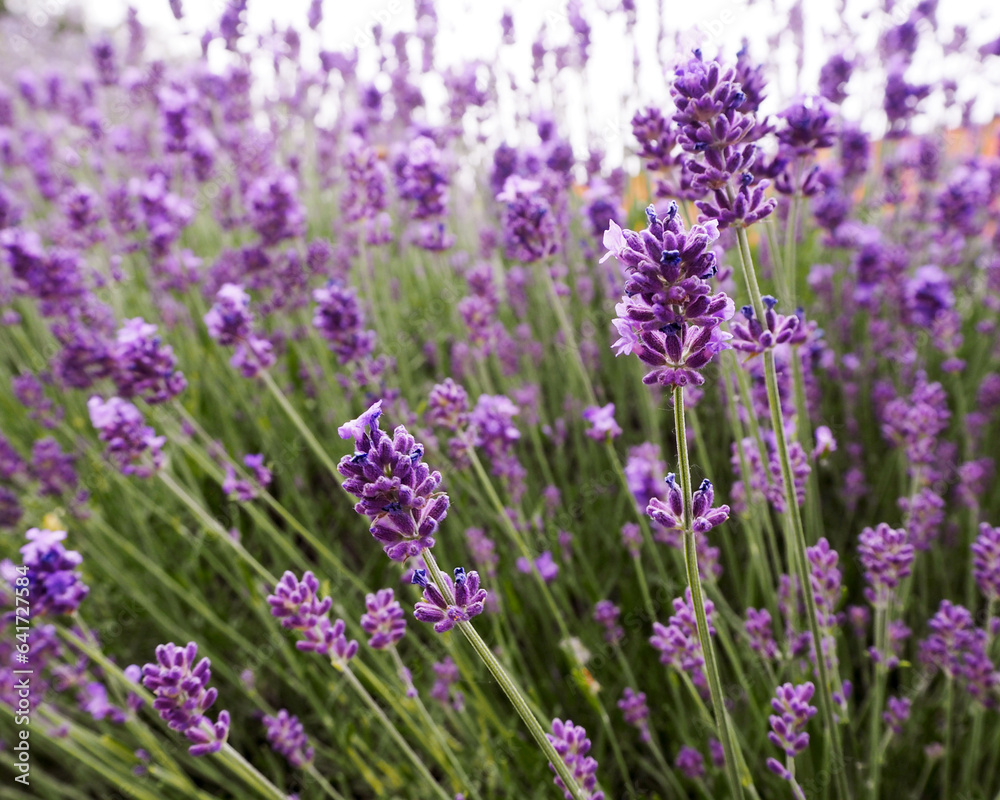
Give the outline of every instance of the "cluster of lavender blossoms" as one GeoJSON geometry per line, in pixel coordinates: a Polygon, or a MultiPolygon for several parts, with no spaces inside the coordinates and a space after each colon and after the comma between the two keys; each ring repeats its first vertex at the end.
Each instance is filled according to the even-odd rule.
{"type": "Polygon", "coordinates": [[[229,363],[239,370],[244,377],[253,378],[276,363],[271,342],[253,333],[253,315],[250,309],[250,296],[243,288],[235,284],[227,283],[218,290],[213,307],[204,315],[204,321],[212,338],[221,345],[235,348],[229,363]]]}
{"type": "Polygon", "coordinates": [[[210,661],[207,657],[197,661],[197,646],[193,641],[182,648],[171,642],[156,647],[156,661],[142,666],[142,683],[154,696],[153,706],[172,729],[181,732],[193,743],[189,748],[191,755],[199,756],[218,752],[227,741],[231,715],[224,709],[213,723],[205,713],[214,703],[218,695],[217,689],[207,687],[211,678],[210,661]]]}
{"type": "Polygon", "coordinates": [[[301,638],[295,644],[299,650],[317,653],[328,657],[336,666],[343,667],[354,657],[358,649],[357,641],[347,639],[345,634],[346,626],[341,618],[331,623],[328,615],[333,602],[331,597],[320,598],[318,594],[319,581],[311,571],[306,571],[300,581],[291,571],[286,571],[267,599],[273,615],[280,620],[282,627],[299,632],[301,638]]]}
{"type": "MultiPolygon", "coordinates": [[[[1000,16],[984,12],[968,25],[937,0],[866,0],[819,42],[813,3],[789,0],[740,44],[731,24],[693,51],[666,4],[567,0],[532,32],[518,9],[497,10],[497,37],[464,62],[436,39],[453,23],[436,0],[415,0],[411,14],[376,8],[343,48],[329,0],[310,0],[298,22],[261,20],[246,0],[222,0],[202,30],[180,0],[168,1],[184,53],[149,35],[141,2],[105,31],[57,4],[0,4],[0,431],[0,620],[0,709],[30,717],[33,775],[43,796],[374,797],[480,800],[526,796],[837,800],[897,797],[1000,798],[1000,225],[1000,108],[993,87],[1000,58],[1000,16]],[[594,55],[610,35],[633,69],[620,105],[630,117],[632,140],[595,128],[594,55]],[[198,760],[160,746],[162,724],[153,709],[198,760]],[[277,637],[260,650],[262,618],[277,637]],[[538,780],[548,761],[556,788],[538,780]]],[[[27,787],[26,749],[11,750],[27,787]]]]}
{"type": "Polygon", "coordinates": [[[643,379],[644,383],[671,387],[704,384],[702,370],[716,354],[727,348],[732,335],[721,328],[721,323],[733,317],[734,303],[724,292],[713,294],[708,280],[719,270],[711,245],[718,239],[718,226],[714,221],[685,230],[676,203],[670,203],[664,218],[651,205],[646,209],[648,227],[639,233],[622,229],[613,221],[604,238],[605,248],[626,270],[625,295],[617,306],[614,324],[620,337],[614,345],[616,355],[635,354],[650,370],[643,379]]]}
{"type": "Polygon", "coordinates": [[[433,546],[434,536],[449,507],[448,495],[438,490],[442,476],[422,462],[424,449],[401,425],[396,428],[392,437],[380,430],[378,422],[382,412],[380,399],[358,418],[341,426],[338,431],[343,439],[354,439],[355,453],[341,459],[337,469],[345,478],[344,489],[359,498],[354,510],[371,520],[370,532],[382,545],[387,556],[394,561],[404,561],[433,546]]]}

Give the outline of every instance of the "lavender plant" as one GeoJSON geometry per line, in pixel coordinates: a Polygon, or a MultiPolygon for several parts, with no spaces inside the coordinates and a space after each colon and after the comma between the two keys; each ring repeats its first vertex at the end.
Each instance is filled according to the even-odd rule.
{"type": "Polygon", "coordinates": [[[131,8],[116,29],[79,25],[70,12],[1,10],[0,133],[0,728],[4,797],[269,798],[771,798],[994,798],[1000,790],[1000,512],[995,460],[1000,448],[1000,183],[994,81],[1000,49],[995,13],[968,27],[937,2],[841,5],[841,27],[816,48],[811,5],[781,0],[763,17],[753,3],[735,12],[761,39],[695,35],[653,4],[566,2],[535,32],[518,9],[497,9],[496,49],[460,63],[448,47],[452,15],[430,0],[366,20],[352,44],[333,46],[343,21],[317,0],[293,23],[260,24],[245,0],[227,0],[208,10],[169,0],[178,35],[165,39],[146,7],[131,8]],[[627,129],[599,118],[604,40],[632,77],[621,102],[627,129]]]}

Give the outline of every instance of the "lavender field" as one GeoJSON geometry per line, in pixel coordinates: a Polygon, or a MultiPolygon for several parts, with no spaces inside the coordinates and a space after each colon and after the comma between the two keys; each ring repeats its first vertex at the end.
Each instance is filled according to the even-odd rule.
{"type": "Polygon", "coordinates": [[[143,0],[109,28],[62,1],[0,3],[0,798],[63,800],[646,798],[1000,800],[1000,56],[1000,11],[958,25],[936,0],[755,0],[682,26],[666,1],[556,0],[530,25],[521,3],[474,3],[456,20],[428,0],[370,5],[357,29],[334,0],[288,1],[294,20],[258,24],[264,0],[143,0]],[[484,41],[475,60],[455,59],[447,27],[484,41]],[[148,22],[170,12],[172,32],[148,22]]]}

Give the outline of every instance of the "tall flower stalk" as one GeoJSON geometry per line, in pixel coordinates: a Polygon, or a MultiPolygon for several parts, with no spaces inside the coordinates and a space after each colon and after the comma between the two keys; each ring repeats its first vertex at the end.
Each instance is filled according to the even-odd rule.
{"type": "MultiPolygon", "coordinates": [[[[850,797],[847,781],[843,749],[834,709],[833,686],[825,660],[822,656],[822,632],[819,622],[815,593],[810,576],[805,551],[807,546],[801,511],[796,500],[796,490],[786,434],[785,422],[779,395],[778,382],[773,349],[768,348],[763,355],[767,396],[786,505],[785,543],[791,565],[799,582],[805,603],[807,621],[816,655],[816,668],[819,681],[818,696],[821,715],[828,735],[824,738],[828,744],[837,793],[842,800],[850,797]]],[[[736,232],[739,244],[740,262],[744,280],[756,319],[764,319],[766,310],[759,286],[745,226],[736,226],[736,232]]],[[[729,199],[734,197],[731,187],[727,187],[729,199]]]]}
{"type": "Polygon", "coordinates": [[[381,544],[389,559],[400,561],[417,556],[422,558],[432,576],[432,585],[420,571],[414,572],[414,580],[424,586],[425,602],[418,603],[416,613],[418,619],[435,622],[435,630],[440,633],[457,626],[498,682],[538,745],[549,760],[572,800],[594,800],[594,796],[580,787],[572,770],[550,741],[518,686],[470,622],[472,617],[482,612],[486,593],[480,590],[478,575],[457,570],[454,583],[443,575],[432,552],[434,536],[450,505],[448,495],[437,490],[441,482],[440,473],[431,471],[422,461],[424,449],[400,424],[391,437],[379,428],[382,401],[378,401],[359,417],[338,428],[342,438],[354,440],[355,451],[341,460],[337,470],[345,477],[344,489],[360,499],[354,510],[371,520],[370,532],[381,544]]]}
{"type": "Polygon", "coordinates": [[[683,539],[687,581],[691,591],[699,639],[703,651],[713,710],[720,740],[724,749],[727,777],[734,797],[743,798],[744,779],[753,785],[748,773],[741,777],[742,755],[735,740],[726,708],[718,665],[712,641],[710,636],[698,563],[698,556],[692,517],[693,499],[685,419],[683,388],[677,385],[673,393],[680,490],[683,500],[683,539]]]}

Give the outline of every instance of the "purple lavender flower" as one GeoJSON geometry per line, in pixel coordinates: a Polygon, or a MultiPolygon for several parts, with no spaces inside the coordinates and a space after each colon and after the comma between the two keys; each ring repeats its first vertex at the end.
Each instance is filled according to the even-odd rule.
{"type": "Polygon", "coordinates": [[[440,217],[446,213],[446,206],[448,199],[448,180],[443,165],[442,154],[434,140],[426,136],[417,136],[409,145],[406,151],[400,153],[394,164],[398,190],[401,197],[413,203],[412,217],[416,220],[422,220],[440,217]]]}
{"type": "Polygon", "coordinates": [[[908,698],[889,697],[887,701],[887,710],[883,712],[883,719],[891,731],[897,735],[902,735],[903,729],[903,725],[910,716],[911,708],[911,700],[908,698]]]}
{"type": "Polygon", "coordinates": [[[970,548],[973,556],[973,575],[980,589],[990,603],[1000,600],[1000,527],[994,527],[986,523],[981,523],[979,527],[979,535],[970,548]]]}
{"type": "Polygon", "coordinates": [[[341,210],[348,221],[353,222],[364,220],[371,225],[386,207],[386,187],[387,171],[376,150],[358,136],[351,136],[342,160],[342,164],[346,178],[346,185],[340,199],[341,210]]]}
{"type": "Polygon", "coordinates": [[[854,62],[840,53],[834,53],[821,68],[819,76],[819,90],[821,95],[830,101],[839,105],[847,98],[846,85],[849,81],[854,67],[854,62]]]}
{"type": "Polygon", "coordinates": [[[312,763],[314,756],[314,748],[310,745],[302,724],[296,716],[289,714],[287,710],[281,708],[275,716],[264,715],[263,720],[266,730],[266,736],[274,751],[284,756],[292,766],[300,769],[308,766],[312,763]]]}
{"type": "Polygon", "coordinates": [[[448,377],[443,383],[435,384],[429,395],[426,415],[428,423],[442,427],[453,433],[458,431],[467,425],[469,416],[469,407],[468,396],[464,388],[448,377]]]}
{"type": "Polygon", "coordinates": [[[235,351],[230,361],[231,365],[239,369],[244,377],[254,377],[274,364],[275,359],[270,342],[253,334],[252,324],[253,316],[249,309],[250,297],[240,286],[227,282],[217,293],[215,305],[205,314],[204,321],[211,337],[223,346],[235,346],[235,351]]]}
{"type": "Polygon", "coordinates": [[[367,612],[361,617],[361,627],[370,637],[368,644],[374,649],[383,649],[393,646],[405,635],[406,623],[401,605],[394,597],[392,588],[385,588],[374,594],[367,594],[365,600],[367,612]]]}
{"type": "Polygon", "coordinates": [[[503,189],[497,196],[497,200],[504,204],[503,235],[507,257],[525,263],[531,263],[552,254],[558,250],[557,223],[553,210],[543,191],[543,182],[512,175],[506,179],[503,189]]]}
{"type": "Polygon", "coordinates": [[[243,462],[246,468],[252,472],[254,478],[260,486],[266,488],[271,482],[273,477],[271,471],[264,465],[264,456],[261,454],[248,454],[243,457],[243,462]]]}
{"type": "Polygon", "coordinates": [[[586,432],[587,436],[597,441],[605,441],[616,438],[623,432],[614,417],[615,403],[609,403],[604,406],[589,406],[583,410],[583,419],[591,425],[586,432]]]}
{"type": "Polygon", "coordinates": [[[617,703],[617,707],[621,710],[626,723],[638,729],[640,733],[640,740],[648,743],[651,739],[648,720],[649,714],[645,693],[641,692],[637,693],[627,686],[617,703]]]}
{"type": "Polygon", "coordinates": [[[521,410],[508,397],[501,395],[480,395],[470,417],[470,422],[475,432],[476,445],[483,448],[489,457],[495,459],[510,455],[514,444],[520,439],[520,432],[512,420],[521,410]]]}
{"type": "Polygon", "coordinates": [[[924,486],[914,496],[899,498],[898,503],[902,511],[905,528],[909,535],[909,540],[916,549],[925,551],[931,548],[942,529],[945,516],[945,501],[930,487],[924,486]]]}
{"type": "Polygon", "coordinates": [[[754,176],[748,171],[756,159],[756,148],[753,142],[769,129],[757,124],[752,112],[756,102],[750,102],[738,79],[742,77],[753,78],[744,61],[740,76],[733,67],[723,67],[717,62],[705,62],[697,49],[693,57],[676,68],[670,90],[676,109],[674,120],[678,127],[678,142],[685,153],[683,166],[690,176],[691,187],[699,194],[712,193],[712,200],[696,203],[707,219],[715,219],[721,228],[736,224],[746,226],[767,216],[774,209],[775,201],[764,199],[765,180],[755,185],[754,176]]]}
{"type": "Polygon", "coordinates": [[[77,570],[83,559],[79,552],[65,549],[62,542],[67,536],[66,531],[54,531],[32,528],[25,533],[28,543],[21,547],[22,563],[27,568],[28,590],[33,615],[37,617],[52,615],[74,614],[90,589],[83,582],[77,570]]]}
{"type": "MultiPolygon", "coordinates": [[[[699,638],[690,587],[686,587],[684,598],[674,598],[673,603],[675,614],[670,617],[666,626],[658,622],[653,623],[654,634],[649,640],[651,645],[661,653],[660,660],[662,664],[670,664],[677,670],[689,673],[695,685],[702,689],[707,689],[707,682],[704,671],[704,657],[699,638]]],[[[712,621],[714,613],[714,604],[706,598],[704,603],[709,629],[709,635],[715,635],[712,621]]]]}
{"type": "Polygon", "coordinates": [[[157,436],[152,428],[145,425],[142,415],[134,405],[118,397],[113,397],[105,401],[97,395],[88,400],[88,410],[93,427],[98,431],[99,439],[107,444],[106,455],[117,464],[123,474],[146,478],[161,468],[163,459],[162,448],[166,441],[166,436],[157,436]]]}
{"type": "Polygon", "coordinates": [[[1000,674],[990,659],[987,649],[988,634],[985,630],[975,627],[972,615],[968,610],[943,599],[938,610],[928,623],[931,633],[920,644],[919,651],[921,660],[946,674],[949,678],[956,679],[967,691],[988,708],[999,707],[996,691],[1000,684],[1000,674]]]}
{"type": "MultiPolygon", "coordinates": [[[[778,687],[771,703],[775,713],[769,717],[771,729],[767,735],[772,744],[782,750],[788,759],[793,759],[804,751],[809,743],[809,735],[805,730],[809,720],[816,714],[818,709],[810,704],[815,688],[811,681],[798,685],[787,683],[778,687]]],[[[791,773],[779,762],[773,758],[768,758],[767,765],[773,772],[786,780],[793,780],[791,773]]]]}
{"type": "Polygon", "coordinates": [[[496,578],[496,571],[499,560],[494,541],[488,537],[481,528],[468,528],[466,532],[466,538],[473,561],[490,579],[496,578]]]}
{"type": "Polygon", "coordinates": [[[778,655],[778,648],[774,639],[771,614],[765,609],[748,608],[744,625],[751,649],[767,660],[775,660],[778,655]]]}
{"type": "Polygon", "coordinates": [[[256,498],[257,494],[253,485],[248,481],[239,478],[233,466],[227,463],[225,466],[225,477],[222,483],[221,487],[224,494],[231,498],[234,497],[240,502],[249,502],[256,498]]]}
{"type": "MultiPolygon", "coordinates": [[[[587,738],[585,729],[581,726],[575,726],[571,720],[564,721],[557,718],[552,721],[552,733],[545,735],[572,773],[573,777],[586,794],[587,800],[604,800],[605,793],[596,789],[597,782],[596,778],[597,760],[586,754],[590,751],[591,741],[587,738]]],[[[566,800],[574,800],[561,778],[557,774],[554,780],[555,784],[564,791],[566,800]]],[[[555,766],[550,763],[550,769],[556,774],[555,766]]]]}
{"type": "Polygon", "coordinates": [[[487,596],[486,590],[480,588],[480,580],[478,572],[472,571],[467,574],[463,568],[458,567],[454,569],[455,577],[453,582],[448,576],[444,576],[455,602],[449,604],[437,586],[428,581],[426,571],[422,569],[415,570],[412,579],[412,583],[422,586],[424,601],[416,603],[414,615],[419,621],[433,623],[434,630],[438,633],[443,633],[452,629],[457,622],[466,622],[482,613],[487,596]]]}
{"type": "Polygon", "coordinates": [[[127,399],[141,397],[151,404],[163,403],[177,396],[186,387],[187,383],[182,373],[176,369],[176,359],[170,346],[163,344],[161,338],[156,336],[157,326],[147,323],[140,316],[126,321],[118,332],[112,354],[114,365],[113,377],[120,396],[127,399]]]}
{"type": "Polygon", "coordinates": [[[57,497],[67,493],[76,487],[78,479],[74,466],[75,455],[64,452],[56,440],[51,437],[46,437],[37,441],[33,444],[29,471],[31,476],[39,482],[39,495],[57,497]]]}
{"type": "Polygon", "coordinates": [[[533,561],[525,557],[519,557],[516,562],[516,566],[519,571],[525,574],[530,574],[536,570],[544,582],[549,583],[555,580],[558,575],[559,569],[553,558],[552,553],[547,550],[542,553],[533,561]]]}
{"type": "Polygon", "coordinates": [[[904,296],[909,319],[913,324],[923,327],[929,327],[938,315],[954,306],[955,300],[951,287],[951,281],[941,268],[935,265],[925,265],[916,269],[912,277],[904,283],[904,296]]]}
{"type": "Polygon", "coordinates": [[[620,643],[624,636],[624,631],[618,622],[622,610],[608,600],[601,600],[594,606],[593,619],[605,628],[604,637],[609,644],[616,645],[620,643]]]}
{"type": "Polygon", "coordinates": [[[906,531],[902,529],[892,529],[887,523],[881,523],[875,528],[865,528],[859,536],[858,554],[865,571],[865,576],[869,586],[865,593],[871,603],[877,607],[886,607],[891,601],[902,580],[909,575],[915,555],[914,546],[909,543],[906,531]]]}
{"type": "Polygon", "coordinates": [[[622,526],[621,533],[622,541],[626,548],[631,558],[638,558],[640,553],[642,544],[641,527],[636,523],[626,523],[622,526]]]}
{"type": "Polygon", "coordinates": [[[230,719],[228,711],[221,711],[214,723],[204,714],[217,699],[217,689],[207,687],[211,677],[209,658],[203,658],[196,663],[197,645],[192,641],[182,649],[171,642],[156,648],[156,662],[142,666],[142,683],[155,697],[153,706],[172,729],[183,733],[194,744],[188,749],[192,755],[198,756],[219,752],[228,737],[230,719]]]}
{"type": "Polygon", "coordinates": [[[300,236],[305,232],[306,218],[305,209],[297,198],[298,182],[293,173],[288,172],[272,177],[259,177],[251,182],[246,192],[245,201],[248,209],[250,225],[258,232],[265,247],[274,245],[285,239],[300,236]]]}
{"type": "Polygon", "coordinates": [[[764,324],[755,318],[753,308],[749,306],[742,306],[741,313],[746,320],[745,324],[738,322],[731,325],[734,338],[732,348],[748,353],[752,356],[759,355],[782,344],[790,342],[799,326],[799,319],[796,315],[784,316],[773,311],[778,300],[770,296],[763,296],[763,302],[766,308],[764,324]]]}
{"type": "Polygon", "coordinates": [[[681,747],[676,758],[675,763],[676,768],[689,780],[699,780],[705,777],[705,769],[703,756],[700,751],[692,747],[686,745],[681,747]]]}
{"type": "Polygon", "coordinates": [[[271,607],[272,615],[279,619],[282,627],[299,632],[304,638],[296,642],[297,649],[328,656],[335,665],[342,668],[357,653],[358,643],[353,640],[348,641],[345,635],[346,624],[340,618],[331,624],[328,616],[333,601],[329,596],[321,599],[317,594],[319,582],[311,571],[306,571],[300,581],[291,571],[286,571],[276,585],[273,594],[266,598],[271,607]]]}
{"type": "Polygon", "coordinates": [[[315,289],[312,294],[316,306],[313,318],[313,325],[328,342],[331,350],[343,364],[362,359],[371,354],[375,343],[375,332],[370,330],[363,330],[364,317],[355,289],[331,282],[326,287],[315,289]]]}
{"type": "Polygon", "coordinates": [[[659,445],[650,442],[630,447],[624,469],[628,486],[639,510],[644,512],[652,499],[661,495],[663,483],[662,478],[666,471],[666,465],[661,457],[659,445]]]}
{"type": "Polygon", "coordinates": [[[711,295],[707,280],[718,269],[711,245],[719,236],[714,222],[685,231],[676,203],[671,203],[666,216],[660,219],[651,205],[647,210],[648,227],[640,233],[621,229],[613,222],[603,241],[608,250],[605,259],[613,255],[628,273],[623,300],[616,307],[617,318],[613,322],[620,336],[613,346],[617,354],[635,354],[652,370],[643,379],[644,383],[677,386],[703,384],[701,369],[720,351],[727,348],[731,334],[720,329],[720,323],[732,317],[734,305],[724,293],[711,295]]]}
{"type": "Polygon", "coordinates": [[[437,491],[442,476],[422,462],[424,447],[418,444],[402,425],[397,427],[392,438],[378,428],[382,401],[377,401],[358,419],[346,423],[337,430],[342,438],[354,438],[355,454],[341,458],[337,469],[346,479],[344,489],[359,498],[355,511],[373,520],[369,531],[380,543],[390,559],[402,562],[434,544],[434,534],[447,513],[450,501],[447,494],[437,491]]]}
{"type": "Polygon", "coordinates": [[[464,709],[464,695],[459,691],[452,688],[460,681],[460,671],[450,655],[440,662],[436,662],[432,666],[435,676],[435,681],[430,692],[431,697],[446,706],[450,703],[457,712],[464,709]]]}
{"type": "MultiPolygon", "coordinates": [[[[646,510],[647,514],[658,524],[667,531],[684,532],[684,502],[679,486],[673,473],[669,473],[665,478],[668,488],[665,502],[655,497],[650,500],[646,510]]],[[[705,478],[692,496],[692,532],[696,534],[704,534],[728,520],[730,509],[726,504],[713,508],[714,492],[711,482],[705,478]]]]}

